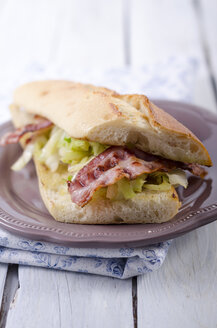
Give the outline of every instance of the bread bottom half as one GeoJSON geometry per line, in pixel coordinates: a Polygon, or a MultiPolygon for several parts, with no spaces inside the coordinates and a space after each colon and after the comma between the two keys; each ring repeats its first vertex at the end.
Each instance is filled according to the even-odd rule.
{"type": "Polygon", "coordinates": [[[72,202],[67,189],[66,179],[69,174],[64,166],[60,166],[58,170],[53,173],[43,164],[36,159],[34,159],[38,177],[41,196],[48,210],[55,220],[68,223],[91,224],[118,224],[125,223],[129,224],[142,223],[161,223],[169,220],[176,215],[180,206],[178,196],[173,186],[171,186],[171,190],[167,191],[154,191],[146,190],[141,193],[138,193],[133,199],[113,201],[106,199],[95,199],[82,208],[72,202]]]}

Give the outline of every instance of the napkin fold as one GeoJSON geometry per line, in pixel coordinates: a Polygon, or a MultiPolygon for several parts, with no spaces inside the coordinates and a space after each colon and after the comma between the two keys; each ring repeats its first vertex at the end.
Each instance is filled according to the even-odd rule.
{"type": "MultiPolygon", "coordinates": [[[[60,245],[42,241],[37,241],[19,237],[7,231],[0,229],[0,262],[5,263],[13,263],[25,265],[38,266],[55,269],[103,275],[124,279],[157,270],[162,264],[167,254],[171,240],[146,247],[127,247],[107,249],[105,248],[79,248],[67,247],[60,245]]],[[[86,70],[71,71],[68,67],[54,67],[45,68],[37,63],[33,63],[24,70],[22,77],[14,75],[9,88],[9,83],[2,83],[2,78],[0,81],[0,105],[3,109],[0,113],[0,124],[9,119],[7,107],[10,102],[13,89],[18,85],[32,80],[43,79],[69,79],[99,85],[103,85],[122,93],[142,93],[153,99],[159,98],[164,99],[178,100],[190,102],[193,91],[194,81],[197,65],[196,61],[192,58],[170,58],[165,61],[151,65],[138,68],[116,68],[101,72],[86,70]]]]}
{"type": "Polygon", "coordinates": [[[0,262],[5,263],[14,263],[24,265],[38,266],[55,269],[103,275],[124,279],[156,270],[161,266],[166,256],[170,243],[171,242],[164,242],[148,247],[140,247],[136,248],[126,247],[112,249],[100,248],[77,248],[67,247],[51,243],[26,239],[18,237],[6,231],[0,230],[0,262]]]}

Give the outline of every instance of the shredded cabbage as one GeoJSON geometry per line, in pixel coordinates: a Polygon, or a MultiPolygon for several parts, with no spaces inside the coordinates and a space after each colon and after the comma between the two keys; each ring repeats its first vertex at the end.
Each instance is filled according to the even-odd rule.
{"type": "Polygon", "coordinates": [[[39,158],[40,161],[45,162],[51,156],[58,153],[57,148],[58,150],[57,146],[62,135],[62,132],[60,128],[54,127],[51,131],[50,137],[45,145],[41,150],[41,152],[39,158]]]}
{"type": "Polygon", "coordinates": [[[41,152],[41,150],[45,145],[47,143],[48,139],[45,135],[41,135],[37,137],[34,143],[35,147],[34,145],[34,154],[38,157],[40,156],[41,152]]]}
{"type": "Polygon", "coordinates": [[[176,169],[171,171],[170,173],[162,172],[155,172],[151,174],[143,174],[135,179],[131,180],[124,178],[120,180],[116,183],[112,185],[110,185],[106,188],[102,188],[103,192],[100,194],[98,190],[95,194],[94,199],[103,198],[102,196],[113,201],[117,200],[132,199],[136,194],[141,192],[146,189],[156,191],[167,191],[171,189],[171,185],[177,186],[181,185],[185,187],[187,186],[187,179],[184,171],[180,169],[176,169]]]}
{"type": "Polygon", "coordinates": [[[110,184],[107,188],[106,197],[107,198],[111,200],[117,199],[118,197],[118,186],[116,182],[115,184],[111,185],[110,184]]]}
{"type": "Polygon", "coordinates": [[[68,172],[76,172],[80,170],[87,162],[105,150],[108,147],[96,142],[91,142],[84,140],[76,139],[71,137],[65,132],[61,129],[56,126],[52,128],[49,139],[45,145],[41,150],[41,152],[38,157],[40,161],[45,163],[53,172],[57,170],[60,162],[68,164],[68,172]]]}
{"type": "Polygon", "coordinates": [[[68,164],[68,172],[76,172],[80,170],[86,163],[109,147],[96,142],[91,142],[84,140],[76,139],[71,137],[65,132],[61,129],[55,126],[51,129],[49,137],[47,133],[43,135],[35,136],[33,141],[27,145],[22,155],[21,156],[12,167],[13,170],[18,170],[24,167],[31,159],[34,154],[37,159],[43,163],[54,173],[58,168],[60,163],[68,164]]]}
{"type": "MultiPolygon", "coordinates": [[[[167,177],[163,175],[162,176],[162,182],[158,184],[158,183],[155,184],[145,183],[143,187],[146,189],[152,190],[155,191],[167,191],[171,189],[171,184],[169,182],[167,177]]],[[[157,178],[159,179],[159,175],[157,178]]]]}
{"type": "Polygon", "coordinates": [[[105,199],[106,197],[107,192],[107,188],[105,187],[98,189],[94,194],[92,199],[94,200],[105,199]]]}
{"type": "Polygon", "coordinates": [[[185,188],[187,188],[188,184],[187,178],[185,172],[183,170],[179,169],[174,169],[176,170],[173,170],[168,173],[166,173],[169,179],[169,183],[176,187],[180,185],[184,187],[185,188]]]}
{"type": "Polygon", "coordinates": [[[34,150],[34,145],[33,143],[29,143],[26,147],[22,154],[16,162],[12,165],[11,169],[15,171],[21,170],[32,158],[32,157],[34,150]]]}
{"type": "MultiPolygon", "coordinates": [[[[13,170],[18,170],[24,167],[31,159],[34,154],[41,162],[45,163],[50,170],[54,173],[58,168],[60,163],[68,164],[68,170],[71,175],[69,176],[71,181],[73,179],[73,175],[91,160],[105,150],[108,146],[95,142],[91,142],[84,140],[76,139],[71,137],[61,129],[55,126],[50,130],[50,135],[46,134],[37,136],[33,141],[28,144],[20,158],[16,161],[12,167],[13,170]]],[[[146,189],[156,191],[166,191],[171,189],[171,185],[175,186],[182,185],[185,189],[187,186],[187,179],[184,171],[180,169],[176,169],[169,172],[156,172],[149,174],[143,174],[132,181],[125,178],[120,180],[116,183],[107,187],[101,188],[94,193],[93,199],[106,198],[111,200],[132,199],[136,194],[141,192],[146,189]]]]}
{"type": "Polygon", "coordinates": [[[12,165],[11,169],[15,171],[21,170],[32,158],[33,154],[39,154],[41,150],[47,141],[47,139],[45,136],[41,135],[37,137],[36,141],[34,141],[34,140],[27,145],[22,154],[16,162],[12,165]]]}
{"type": "Polygon", "coordinates": [[[91,160],[95,157],[91,156],[89,157],[85,157],[77,164],[69,164],[68,167],[68,171],[72,173],[75,172],[73,173],[77,172],[85,165],[91,160]]]}
{"type": "Polygon", "coordinates": [[[118,186],[118,191],[123,195],[124,199],[130,199],[134,197],[135,195],[135,193],[133,189],[132,185],[131,185],[129,180],[125,178],[121,179],[121,180],[117,182],[118,186]]]}
{"type": "Polygon", "coordinates": [[[147,174],[144,174],[140,176],[135,179],[130,181],[130,184],[134,192],[142,192],[142,189],[147,177],[147,174]]]}
{"type": "Polygon", "coordinates": [[[129,180],[125,178],[124,178],[120,180],[116,183],[112,185],[110,185],[106,188],[106,198],[110,199],[111,200],[115,200],[132,199],[138,192],[142,192],[142,189],[144,184],[146,180],[147,174],[143,174],[137,178],[133,180],[129,180]]]}

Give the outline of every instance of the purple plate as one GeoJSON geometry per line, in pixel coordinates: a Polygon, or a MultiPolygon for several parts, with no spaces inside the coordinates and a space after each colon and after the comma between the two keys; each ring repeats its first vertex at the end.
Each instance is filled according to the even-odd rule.
{"type": "MultiPolygon", "coordinates": [[[[189,187],[185,190],[182,188],[178,189],[179,196],[182,202],[182,206],[178,214],[170,221],[162,224],[108,225],[90,225],[68,224],[55,221],[47,211],[40,197],[38,187],[37,179],[33,163],[31,163],[19,172],[13,172],[10,167],[20,154],[21,150],[19,145],[12,145],[5,147],[0,147],[0,175],[1,179],[0,198],[0,226],[14,233],[28,238],[53,242],[71,246],[82,247],[94,247],[143,246],[177,237],[185,233],[201,226],[209,223],[217,219],[217,116],[195,106],[182,103],[167,101],[155,101],[156,104],[172,115],[194,132],[207,148],[213,161],[213,167],[208,169],[208,174],[204,180],[194,176],[189,176],[189,187]]],[[[0,128],[0,136],[11,130],[12,126],[10,122],[3,124],[0,128]]]]}

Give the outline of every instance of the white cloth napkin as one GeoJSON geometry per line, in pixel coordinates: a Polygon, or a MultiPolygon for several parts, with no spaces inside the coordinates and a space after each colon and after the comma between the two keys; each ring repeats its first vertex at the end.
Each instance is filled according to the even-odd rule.
{"type": "MultiPolygon", "coordinates": [[[[0,229],[0,262],[5,263],[16,263],[26,265],[38,266],[55,269],[104,275],[123,279],[149,272],[156,270],[162,265],[168,251],[169,246],[171,242],[164,242],[146,247],[128,248],[125,247],[112,249],[96,248],[77,248],[67,247],[42,241],[31,240],[16,236],[6,231],[0,229]]],[[[196,69],[197,65],[194,59],[190,58],[169,58],[167,61],[150,66],[139,68],[131,68],[111,69],[104,72],[72,70],[71,72],[69,68],[59,67],[50,67],[45,69],[38,64],[33,64],[24,71],[22,75],[10,77],[10,81],[0,80],[0,124],[10,118],[7,108],[11,100],[13,89],[18,85],[25,82],[38,79],[67,79],[101,85],[114,89],[119,92],[132,93],[142,93],[153,99],[159,98],[163,99],[180,100],[187,102],[191,101],[191,96],[193,88],[196,69]]]]}

